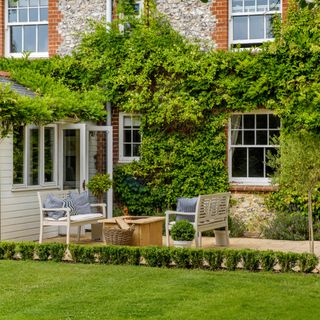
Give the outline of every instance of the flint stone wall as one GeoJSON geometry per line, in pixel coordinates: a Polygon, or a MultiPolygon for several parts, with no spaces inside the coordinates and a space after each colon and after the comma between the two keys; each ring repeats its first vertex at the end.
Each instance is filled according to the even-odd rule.
{"type": "Polygon", "coordinates": [[[60,45],[57,53],[63,56],[71,53],[71,51],[80,43],[80,38],[79,33],[85,31],[88,27],[88,19],[98,21],[106,17],[106,0],[59,0],[59,9],[62,15],[62,21],[59,23],[58,30],[62,37],[62,42],[60,45]]]}
{"type": "Polygon", "coordinates": [[[261,235],[261,232],[264,226],[274,218],[274,213],[270,211],[267,207],[265,203],[266,194],[256,194],[238,193],[234,193],[231,197],[230,215],[235,216],[244,222],[247,232],[247,236],[257,237],[261,235]]]}
{"type": "Polygon", "coordinates": [[[211,8],[212,4],[211,1],[204,3],[199,0],[156,0],[157,8],[159,12],[164,14],[168,17],[173,28],[191,41],[199,41],[203,45],[211,47],[214,47],[214,43],[212,40],[212,33],[214,29],[216,21],[215,17],[212,14],[211,8]]]}
{"type": "MultiPolygon", "coordinates": [[[[157,10],[166,15],[174,29],[187,38],[194,42],[199,41],[202,47],[214,47],[214,43],[212,40],[212,34],[215,24],[215,18],[212,14],[210,0],[208,3],[204,3],[199,0],[156,0],[157,10]]],[[[88,19],[98,21],[106,17],[106,0],[59,0],[59,9],[62,15],[62,19],[58,26],[58,31],[62,38],[62,40],[57,53],[63,56],[69,54],[79,44],[80,40],[79,34],[88,28],[88,19]]]]}

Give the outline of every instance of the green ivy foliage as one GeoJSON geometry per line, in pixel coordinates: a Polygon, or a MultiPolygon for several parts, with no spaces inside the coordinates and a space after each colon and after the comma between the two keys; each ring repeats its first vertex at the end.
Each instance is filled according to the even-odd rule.
{"type": "Polygon", "coordinates": [[[91,22],[87,32],[83,34],[82,42],[71,56],[60,58],[56,57],[45,61],[12,60],[0,59],[0,68],[11,71],[14,79],[39,93],[39,97],[31,102],[10,94],[14,98],[9,104],[3,104],[0,115],[0,121],[9,124],[17,122],[24,123],[42,121],[52,122],[56,119],[66,117],[95,120],[104,116],[102,104],[108,100],[121,111],[140,114],[142,118],[141,132],[143,136],[141,148],[141,160],[119,168],[114,178],[117,195],[120,201],[129,208],[130,213],[148,213],[174,206],[177,197],[224,191],[228,188],[226,166],[226,139],[224,131],[230,113],[250,111],[261,108],[271,109],[282,118],[283,130],[290,132],[304,130],[320,133],[319,113],[320,103],[320,19],[319,0],[310,5],[292,2],[285,21],[281,22],[279,18],[274,19],[275,41],[264,45],[259,50],[224,52],[217,50],[203,50],[196,44],[190,43],[174,30],[166,19],[155,11],[151,0],[142,19],[138,19],[132,12],[131,0],[122,0],[118,8],[124,15],[123,20],[116,20],[106,28],[104,23],[91,22]],[[17,105],[25,106],[17,117],[13,116],[17,105]]]}

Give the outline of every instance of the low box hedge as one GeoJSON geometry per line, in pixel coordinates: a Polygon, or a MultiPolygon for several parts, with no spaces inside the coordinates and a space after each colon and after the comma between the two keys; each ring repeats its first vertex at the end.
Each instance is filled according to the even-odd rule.
{"type": "Polygon", "coordinates": [[[58,243],[50,243],[40,244],[32,242],[0,242],[0,259],[16,259],[29,260],[52,261],[60,262],[67,261],[75,263],[104,264],[117,264],[144,265],[152,267],[170,267],[196,269],[219,270],[229,270],[244,269],[250,271],[265,271],[298,272],[309,273],[314,271],[319,262],[318,258],[315,255],[307,253],[278,252],[269,250],[267,251],[261,251],[248,249],[238,250],[225,248],[223,249],[199,249],[156,247],[141,247],[107,246],[103,245],[95,246],[88,246],[73,244],[68,247],[64,244],[58,243]]]}

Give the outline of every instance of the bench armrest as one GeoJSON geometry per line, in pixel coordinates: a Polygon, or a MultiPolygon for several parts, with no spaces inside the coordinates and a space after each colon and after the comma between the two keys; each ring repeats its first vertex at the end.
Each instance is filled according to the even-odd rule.
{"type": "Polygon", "coordinates": [[[186,212],[170,211],[171,210],[165,212],[165,214],[169,216],[170,215],[175,215],[190,216],[195,216],[195,212],[186,212]]]}
{"type": "Polygon", "coordinates": [[[70,211],[70,208],[65,208],[66,207],[62,208],[41,208],[41,211],[47,212],[56,211],[66,211],[66,212],[70,211]]]}
{"type": "Polygon", "coordinates": [[[106,216],[106,204],[104,203],[98,203],[94,204],[90,204],[91,207],[101,207],[102,209],[102,213],[105,218],[106,216]]]}

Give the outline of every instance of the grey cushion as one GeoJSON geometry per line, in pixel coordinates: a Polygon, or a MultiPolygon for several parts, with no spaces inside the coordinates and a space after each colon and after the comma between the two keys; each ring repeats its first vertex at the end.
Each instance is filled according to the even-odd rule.
{"type": "Polygon", "coordinates": [[[75,209],[76,210],[78,214],[86,214],[91,213],[91,209],[89,201],[89,197],[88,192],[85,191],[79,194],[75,192],[71,192],[70,194],[70,198],[72,199],[75,209]]]}
{"type": "MultiPolygon", "coordinates": [[[[177,201],[177,211],[180,212],[195,212],[197,203],[198,197],[193,197],[195,198],[178,198],[177,201]]],[[[190,216],[176,215],[176,221],[183,220],[189,220],[187,221],[193,222],[195,221],[195,217],[194,216],[190,216]]]]}
{"type": "MultiPolygon", "coordinates": [[[[48,195],[43,205],[45,209],[46,208],[62,208],[64,207],[64,203],[62,199],[56,197],[52,194],[48,194],[48,195]]],[[[64,216],[66,212],[62,211],[50,211],[47,213],[49,218],[58,219],[64,216]]]]}

